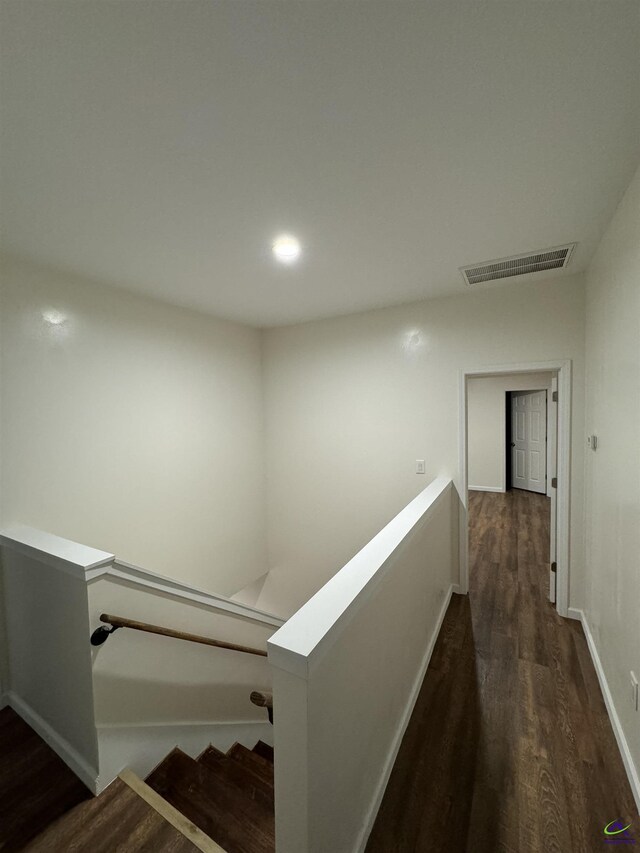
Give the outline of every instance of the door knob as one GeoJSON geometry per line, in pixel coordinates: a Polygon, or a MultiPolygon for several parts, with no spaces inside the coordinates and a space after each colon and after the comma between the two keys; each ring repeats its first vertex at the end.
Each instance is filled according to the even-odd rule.
{"type": "Polygon", "coordinates": [[[511,442],[511,446],[514,447],[515,447],[515,442],[511,442]]]}

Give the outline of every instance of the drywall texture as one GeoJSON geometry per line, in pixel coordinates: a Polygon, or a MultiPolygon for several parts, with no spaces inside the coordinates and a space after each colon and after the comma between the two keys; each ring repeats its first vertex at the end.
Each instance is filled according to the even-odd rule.
{"type": "Polygon", "coordinates": [[[586,342],[587,358],[586,433],[598,435],[597,451],[587,450],[585,464],[585,515],[589,522],[586,531],[586,577],[585,612],[636,767],[640,771],[640,713],[633,710],[631,701],[630,670],[640,676],[640,447],[638,440],[640,417],[640,175],[638,171],[601,243],[588,273],[586,311],[586,342]]]}
{"type": "Polygon", "coordinates": [[[469,377],[467,387],[468,423],[468,487],[493,491],[506,491],[506,437],[505,433],[506,403],[506,391],[550,389],[552,374],[547,373],[489,377],[469,377]]]}
{"type": "Polygon", "coordinates": [[[260,332],[5,257],[2,272],[2,523],[18,522],[115,553],[124,560],[221,594],[231,594],[266,572],[260,332]]]}
{"type": "Polygon", "coordinates": [[[267,331],[265,335],[265,379],[268,474],[269,561],[271,570],[258,599],[258,607],[291,613],[353,555],[431,480],[440,474],[457,479],[459,462],[459,371],[487,365],[573,359],[571,541],[571,604],[581,604],[583,474],[584,284],[582,274],[532,285],[515,281],[493,289],[267,331]],[[426,459],[426,475],[415,474],[415,459],[426,459]]]}
{"type": "MultiPolygon", "coordinates": [[[[368,561],[376,565],[376,550],[370,546],[367,560],[356,557],[359,571],[370,580],[345,611],[340,595],[352,588],[360,591],[357,574],[338,586],[319,601],[312,599],[292,622],[303,622],[298,642],[304,642],[304,624],[327,620],[333,603],[336,619],[306,658],[307,678],[297,677],[274,666],[274,679],[276,769],[276,825],[278,850],[287,853],[352,853],[363,850],[403,733],[421,684],[451,585],[451,577],[458,572],[458,497],[448,485],[410,531],[399,541],[377,571],[370,573],[368,561]],[[279,801],[287,804],[286,810],[278,807],[279,801]]],[[[290,624],[281,629],[280,637],[290,637],[294,630],[290,624]]]]}

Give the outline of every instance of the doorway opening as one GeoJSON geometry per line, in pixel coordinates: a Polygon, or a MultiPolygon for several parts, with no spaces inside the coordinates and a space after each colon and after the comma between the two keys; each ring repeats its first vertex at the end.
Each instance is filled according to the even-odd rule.
{"type": "Polygon", "coordinates": [[[460,449],[461,495],[464,506],[461,521],[460,548],[461,561],[460,592],[467,593],[469,588],[469,493],[472,493],[474,514],[481,505],[485,523],[494,503],[496,513],[508,513],[512,504],[526,514],[530,508],[533,515],[521,523],[538,528],[536,548],[548,570],[548,599],[555,604],[560,615],[567,616],[569,571],[569,459],[571,362],[563,361],[522,365],[518,364],[462,371],[460,377],[460,449]],[[503,496],[481,497],[486,492],[499,493],[503,496]]]}

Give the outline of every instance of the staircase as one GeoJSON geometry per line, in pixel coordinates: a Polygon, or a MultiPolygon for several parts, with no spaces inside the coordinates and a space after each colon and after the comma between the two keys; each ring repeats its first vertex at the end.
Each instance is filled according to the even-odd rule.
{"type": "Polygon", "coordinates": [[[274,821],[273,748],[259,741],[252,751],[237,743],[224,754],[211,745],[196,759],[176,748],[152,771],[144,782],[130,771],[125,771],[98,797],[80,802],[52,823],[26,846],[0,843],[1,851],[24,850],[32,853],[65,853],[70,850],[109,853],[113,851],[191,853],[199,850],[205,853],[275,853],[274,821]]]}
{"type": "Polygon", "coordinates": [[[274,820],[273,749],[260,741],[252,751],[237,743],[225,754],[210,745],[196,760],[175,748],[147,778],[146,783],[228,853],[272,853],[275,849],[274,820]]]}

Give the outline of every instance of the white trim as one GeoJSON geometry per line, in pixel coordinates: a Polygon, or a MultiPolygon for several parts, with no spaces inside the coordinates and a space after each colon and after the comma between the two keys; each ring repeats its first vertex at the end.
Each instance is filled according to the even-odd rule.
{"type": "Polygon", "coordinates": [[[427,648],[418,673],[415,679],[408,702],[395,734],[389,754],[360,836],[355,846],[355,853],[364,853],[369,836],[373,828],[395,762],[405,733],[409,723],[425,677],[435,645],[443,623],[454,590],[452,584],[446,594],[427,648]]]}
{"type": "Polygon", "coordinates": [[[600,657],[584,611],[579,609],[570,608],[572,618],[577,618],[581,621],[590,654],[596,671],[606,707],[636,805],[640,813],[640,776],[636,767],[621,723],[619,718],[600,657]]]}
{"type": "Polygon", "coordinates": [[[440,499],[452,486],[452,481],[444,476],[433,481],[369,542],[267,641],[269,664],[305,679],[331,646],[335,643],[350,620],[386,574],[385,563],[419,521],[426,520],[434,510],[440,499]]]}
{"type": "Polygon", "coordinates": [[[506,489],[500,486],[482,486],[470,485],[466,488],[471,491],[478,491],[498,493],[505,493],[506,489]]]}
{"type": "Polygon", "coordinates": [[[581,609],[569,607],[567,611],[567,618],[579,621],[582,621],[583,616],[583,612],[581,609]]]}
{"type": "Polygon", "coordinates": [[[553,394],[558,391],[558,380],[557,375],[552,377],[551,386],[547,391],[547,488],[546,493],[547,497],[552,497],[553,491],[551,484],[552,477],[557,475],[555,468],[555,453],[557,441],[557,427],[558,423],[557,414],[557,403],[553,399],[553,394]]]}
{"type": "Polygon", "coordinates": [[[227,727],[262,726],[267,721],[266,708],[265,713],[260,718],[250,719],[209,720],[185,720],[153,721],[122,722],[108,723],[110,722],[96,723],[96,728],[98,732],[121,730],[133,731],[137,729],[142,730],[157,730],[164,729],[171,730],[181,728],[197,727],[210,729],[216,727],[227,727]]]}
{"type": "Polygon", "coordinates": [[[460,496],[462,504],[460,515],[460,589],[467,594],[469,585],[468,536],[467,509],[468,503],[468,463],[467,440],[468,425],[467,378],[474,377],[557,371],[559,398],[558,406],[557,521],[557,594],[556,609],[561,616],[567,616],[569,592],[569,533],[571,431],[571,389],[572,363],[570,359],[554,361],[490,365],[478,368],[464,369],[459,370],[459,472],[460,496]]]}
{"type": "Polygon", "coordinates": [[[114,560],[114,555],[31,527],[16,524],[0,531],[0,544],[26,556],[85,581],[99,573],[114,560]]]}
{"type": "Polygon", "coordinates": [[[461,594],[460,584],[453,584],[452,583],[451,588],[453,594],[461,594]]]}
{"type": "Polygon", "coordinates": [[[175,599],[182,599],[239,617],[263,624],[279,627],[285,623],[284,619],[275,615],[262,611],[238,601],[232,600],[214,593],[208,592],[184,583],[115,559],[112,564],[105,567],[100,574],[122,580],[140,587],[149,588],[170,596],[175,599]]]}
{"type": "Polygon", "coordinates": [[[104,576],[112,577],[180,599],[185,600],[239,617],[278,628],[284,624],[284,619],[245,604],[173,579],[116,559],[114,555],[28,526],[15,524],[0,531],[0,544],[30,558],[88,583],[104,576]]]}
{"type": "Polygon", "coordinates": [[[557,476],[558,403],[553,398],[558,396],[558,375],[552,377],[551,384],[551,393],[548,397],[547,406],[547,496],[550,500],[549,549],[549,592],[548,597],[550,602],[555,605],[557,597],[557,572],[552,570],[554,562],[557,566],[557,546],[558,526],[557,489],[552,488],[553,478],[557,476]]]}
{"type": "Polygon", "coordinates": [[[14,692],[10,690],[7,695],[8,703],[19,716],[45,741],[93,793],[97,793],[98,770],[89,764],[78,751],[47,722],[25,701],[14,692]]]}
{"type": "Polygon", "coordinates": [[[559,399],[557,407],[558,415],[557,440],[557,470],[558,487],[556,491],[557,499],[557,519],[556,542],[557,567],[556,576],[556,605],[558,613],[562,616],[566,616],[569,604],[570,544],[570,528],[571,458],[571,407],[572,385],[572,363],[568,359],[558,371],[558,391],[559,399]]]}

